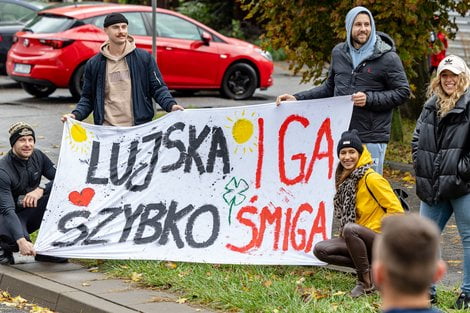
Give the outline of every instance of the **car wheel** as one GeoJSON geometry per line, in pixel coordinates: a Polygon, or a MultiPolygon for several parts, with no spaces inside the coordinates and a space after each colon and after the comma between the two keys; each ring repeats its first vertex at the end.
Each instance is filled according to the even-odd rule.
{"type": "Polygon", "coordinates": [[[51,94],[56,90],[56,86],[48,86],[26,83],[22,82],[24,83],[21,83],[23,89],[28,93],[38,98],[48,97],[51,94]]]}
{"type": "Polygon", "coordinates": [[[229,67],[225,74],[222,82],[221,91],[223,95],[229,98],[236,100],[242,100],[250,98],[254,93],[257,87],[257,75],[255,69],[251,66],[245,63],[238,63],[229,67]]]}
{"type": "Polygon", "coordinates": [[[85,66],[84,64],[80,66],[79,66],[77,70],[74,73],[71,80],[69,88],[73,98],[78,100],[80,98],[82,91],[84,79],[84,74],[85,66]]]}

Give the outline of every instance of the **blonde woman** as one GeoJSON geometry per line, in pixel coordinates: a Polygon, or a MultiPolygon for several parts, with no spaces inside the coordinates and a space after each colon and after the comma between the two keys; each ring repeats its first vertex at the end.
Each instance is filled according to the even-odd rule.
{"type": "MultiPolygon", "coordinates": [[[[424,105],[413,135],[412,144],[413,161],[416,174],[416,185],[417,195],[421,199],[420,214],[434,220],[442,231],[452,214],[454,214],[464,250],[464,275],[460,294],[455,304],[458,309],[469,309],[470,301],[470,95],[469,91],[470,71],[462,59],[454,55],[450,55],[442,60],[439,64],[436,77],[431,80],[428,92],[429,98],[424,105]]],[[[431,302],[437,301],[434,285],[430,290],[431,302]]]]}

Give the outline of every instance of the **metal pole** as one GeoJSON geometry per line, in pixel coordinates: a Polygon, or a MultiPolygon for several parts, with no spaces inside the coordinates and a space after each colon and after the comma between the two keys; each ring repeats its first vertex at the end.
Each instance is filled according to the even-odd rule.
{"type": "Polygon", "coordinates": [[[152,0],[152,55],[155,59],[156,60],[157,59],[156,48],[156,31],[157,33],[156,24],[156,11],[157,5],[156,1],[158,0],[152,0]]]}

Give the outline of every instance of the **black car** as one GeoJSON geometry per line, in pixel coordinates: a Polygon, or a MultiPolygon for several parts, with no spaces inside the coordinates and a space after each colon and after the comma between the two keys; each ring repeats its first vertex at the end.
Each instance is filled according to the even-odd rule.
{"type": "Polygon", "coordinates": [[[12,41],[14,35],[17,31],[21,30],[23,26],[33,18],[36,16],[36,12],[48,6],[48,2],[38,1],[14,0],[0,0],[0,74],[6,74],[5,69],[6,56],[13,42],[12,41]]]}

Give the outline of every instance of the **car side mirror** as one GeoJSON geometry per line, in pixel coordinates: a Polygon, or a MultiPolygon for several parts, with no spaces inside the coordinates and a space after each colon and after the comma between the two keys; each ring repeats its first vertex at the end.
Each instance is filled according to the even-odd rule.
{"type": "Polygon", "coordinates": [[[201,40],[203,41],[204,45],[205,45],[209,46],[211,39],[212,41],[212,36],[208,33],[207,32],[203,32],[201,35],[201,40]]]}

